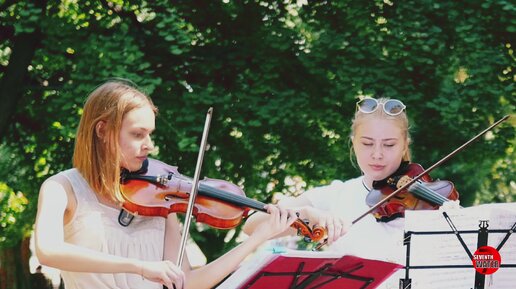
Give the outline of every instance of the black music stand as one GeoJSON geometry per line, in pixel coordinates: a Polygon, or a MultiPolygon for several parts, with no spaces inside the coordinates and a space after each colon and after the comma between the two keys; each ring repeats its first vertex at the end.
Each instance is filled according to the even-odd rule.
{"type": "MultiPolygon", "coordinates": [[[[457,268],[474,268],[473,264],[467,265],[436,265],[412,266],[410,262],[410,253],[411,239],[412,235],[432,235],[455,234],[459,242],[464,249],[469,258],[473,261],[473,256],[461,236],[461,234],[478,234],[477,243],[477,248],[488,245],[488,233],[504,233],[506,234],[496,249],[499,251],[514,232],[516,232],[516,222],[511,228],[502,230],[498,229],[494,230],[488,230],[488,220],[479,220],[479,230],[457,230],[451,219],[446,212],[443,212],[443,216],[446,220],[451,228],[451,231],[418,231],[420,232],[409,231],[405,232],[405,236],[404,243],[407,247],[406,251],[406,255],[405,278],[400,279],[399,288],[402,289],[410,289],[412,281],[409,275],[410,269],[434,269],[457,268]]],[[[485,289],[485,275],[480,273],[475,270],[475,280],[472,289],[485,289]]],[[[500,267],[516,268],[516,264],[503,264],[503,259],[500,267]]]]}
{"type": "MultiPolygon", "coordinates": [[[[338,288],[355,289],[374,289],[397,270],[403,267],[402,265],[386,262],[361,258],[353,256],[333,257],[317,257],[288,256],[288,254],[277,254],[270,257],[270,260],[252,272],[247,272],[248,276],[244,278],[244,281],[232,288],[245,289],[334,289],[338,288]]],[[[237,270],[234,274],[243,274],[237,270]]]]}

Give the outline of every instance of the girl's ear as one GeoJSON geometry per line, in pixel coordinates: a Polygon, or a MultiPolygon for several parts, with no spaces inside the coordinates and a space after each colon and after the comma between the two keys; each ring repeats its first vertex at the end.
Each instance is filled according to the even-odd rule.
{"type": "Polygon", "coordinates": [[[105,133],[106,122],[101,120],[95,126],[95,132],[98,138],[102,140],[103,140],[104,144],[106,142],[105,138],[106,132],[105,133]]]}

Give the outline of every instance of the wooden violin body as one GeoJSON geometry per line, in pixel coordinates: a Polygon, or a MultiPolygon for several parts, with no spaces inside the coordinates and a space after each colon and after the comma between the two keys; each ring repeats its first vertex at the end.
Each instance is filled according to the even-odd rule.
{"type": "MultiPolygon", "coordinates": [[[[181,175],[175,167],[153,159],[149,159],[148,172],[144,175],[147,179],[132,175],[121,183],[121,193],[125,200],[123,207],[131,213],[147,216],[159,216],[166,217],[171,213],[185,213],[187,208],[191,186],[190,180],[181,175]]],[[[193,214],[198,221],[219,229],[228,229],[236,227],[248,213],[250,207],[242,207],[243,204],[256,205],[251,199],[246,198],[242,190],[237,186],[231,183],[219,180],[206,178],[200,182],[198,193],[196,200],[193,214]],[[224,202],[220,201],[221,197],[229,200],[224,202]],[[218,193],[215,197],[214,192],[218,193]]]]}
{"type": "MultiPolygon", "coordinates": [[[[372,212],[375,217],[381,221],[388,221],[399,217],[403,217],[405,210],[433,210],[437,209],[445,202],[449,200],[457,200],[459,195],[452,182],[444,180],[433,180],[427,173],[417,181],[404,190],[400,191],[372,212]]],[[[386,179],[381,187],[372,189],[366,197],[366,202],[370,207],[380,202],[389,195],[406,184],[424,171],[421,165],[412,163],[406,167],[406,172],[401,175],[393,175],[386,179]]]]}
{"type": "MultiPolygon", "coordinates": [[[[184,176],[179,173],[177,168],[157,160],[147,159],[142,172],[134,173],[124,172],[121,177],[121,193],[124,200],[123,208],[133,214],[148,216],[157,216],[166,217],[171,213],[186,213],[192,185],[190,178],[184,176]]],[[[236,185],[223,180],[205,178],[199,182],[198,192],[192,214],[197,221],[218,229],[230,229],[236,227],[247,216],[250,208],[267,213],[264,203],[246,197],[242,189],[236,185]]],[[[309,228],[306,223],[298,219],[291,227],[297,229],[299,234],[316,242],[322,239],[325,235],[325,230],[317,227],[309,228]]]]}

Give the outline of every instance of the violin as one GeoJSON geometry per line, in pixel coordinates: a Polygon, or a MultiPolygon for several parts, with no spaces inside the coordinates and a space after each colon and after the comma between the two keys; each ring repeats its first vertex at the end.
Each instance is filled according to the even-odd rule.
{"type": "MultiPolygon", "coordinates": [[[[147,159],[140,170],[136,172],[123,171],[121,175],[121,195],[124,200],[122,208],[135,215],[167,217],[170,213],[186,213],[192,184],[190,178],[184,176],[179,173],[178,168],[154,159],[147,159]]],[[[248,214],[250,209],[267,212],[265,208],[266,204],[246,197],[242,189],[233,183],[217,179],[205,178],[199,182],[198,192],[192,213],[197,221],[218,229],[230,229],[236,227],[248,214]]],[[[291,226],[297,230],[299,235],[304,236],[305,241],[319,242],[326,234],[323,228],[316,226],[310,228],[307,222],[298,219],[291,226]]]]}
{"type": "MultiPolygon", "coordinates": [[[[419,179],[405,189],[403,189],[376,208],[372,212],[377,220],[385,222],[404,216],[405,210],[434,210],[439,208],[445,202],[449,200],[457,200],[459,195],[452,182],[445,180],[434,180],[427,174],[423,174],[419,179]]],[[[414,163],[403,162],[399,169],[392,175],[383,180],[373,182],[373,188],[368,194],[366,198],[366,203],[371,207],[379,203],[396,190],[404,186],[415,177],[423,173],[424,169],[421,165],[414,163]]]]}
{"type": "MultiPolygon", "coordinates": [[[[433,181],[428,173],[435,168],[462,150],[467,146],[493,128],[509,118],[508,114],[473,137],[425,170],[419,164],[410,164],[407,162],[402,162],[399,169],[391,176],[377,183],[373,182],[373,189],[368,194],[366,198],[366,203],[370,208],[351,222],[354,225],[366,216],[372,212],[378,221],[387,221],[404,216],[405,209],[436,209],[447,200],[457,200],[459,196],[452,183],[447,181],[433,181]]],[[[314,248],[314,250],[318,250],[328,243],[325,241],[314,248]]]]}

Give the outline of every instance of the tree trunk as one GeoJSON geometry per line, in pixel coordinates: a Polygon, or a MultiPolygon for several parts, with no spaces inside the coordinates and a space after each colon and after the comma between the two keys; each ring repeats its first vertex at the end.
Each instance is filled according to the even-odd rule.
{"type": "MultiPolygon", "coordinates": [[[[11,119],[16,111],[16,107],[19,101],[22,97],[24,93],[23,88],[27,86],[28,67],[31,63],[37,49],[41,42],[42,34],[38,27],[31,33],[22,33],[16,34],[11,40],[13,44],[11,48],[12,50],[8,65],[0,81],[0,103],[3,103],[0,107],[0,141],[2,141],[11,119]]],[[[45,17],[44,13],[47,1],[35,1],[35,5],[41,9],[41,17],[45,17]]]]}
{"type": "Polygon", "coordinates": [[[30,289],[30,283],[29,285],[30,275],[29,263],[30,253],[30,238],[29,236],[13,247],[0,249],[0,289],[30,289]]]}
{"type": "Polygon", "coordinates": [[[7,69],[3,77],[0,81],[0,101],[2,105],[0,108],[0,136],[4,136],[11,119],[15,112],[18,101],[23,97],[23,84],[27,81],[28,67],[31,62],[35,52],[39,37],[34,37],[36,35],[24,33],[14,38],[13,52],[12,52],[7,69]]]}

